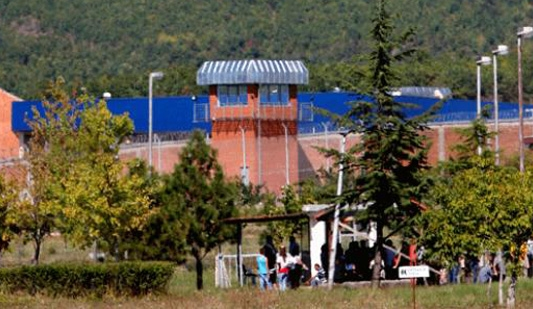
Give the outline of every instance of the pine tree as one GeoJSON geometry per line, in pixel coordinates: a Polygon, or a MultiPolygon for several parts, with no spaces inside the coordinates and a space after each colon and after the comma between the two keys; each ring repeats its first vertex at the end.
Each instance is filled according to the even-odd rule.
{"type": "Polygon", "coordinates": [[[384,227],[399,231],[412,218],[418,214],[419,209],[411,200],[416,199],[427,189],[421,171],[427,168],[427,143],[421,132],[427,129],[426,123],[430,115],[426,114],[419,117],[408,119],[402,110],[408,106],[395,102],[391,95],[393,83],[396,79],[392,65],[403,57],[409,54],[412,50],[403,50],[410,33],[402,37],[398,43],[393,37],[394,28],[391,23],[391,18],[386,9],[386,0],[378,3],[376,16],[373,20],[373,30],[374,48],[370,55],[370,71],[369,79],[371,87],[370,102],[356,102],[345,118],[353,121],[349,128],[354,132],[361,134],[361,142],[350,149],[346,155],[340,157],[348,168],[355,172],[355,181],[352,187],[348,187],[341,198],[343,204],[361,204],[367,206],[365,210],[359,214],[359,221],[374,222],[377,229],[377,238],[375,244],[374,266],[372,274],[372,280],[374,288],[379,285],[383,246],[385,240],[384,227]]]}
{"type": "MultiPolygon", "coordinates": [[[[179,225],[183,232],[179,235],[184,235],[187,248],[195,259],[197,276],[197,290],[203,289],[203,258],[213,249],[223,242],[233,237],[235,231],[233,226],[225,224],[221,220],[234,216],[236,212],[235,202],[238,194],[238,187],[236,182],[228,181],[225,177],[221,165],[217,162],[216,151],[206,143],[204,135],[199,131],[195,131],[181,153],[179,163],[175,167],[173,173],[164,178],[164,190],[162,194],[162,214],[168,218],[166,225],[179,225]]],[[[181,244],[174,242],[175,248],[180,249],[181,244]]]]}

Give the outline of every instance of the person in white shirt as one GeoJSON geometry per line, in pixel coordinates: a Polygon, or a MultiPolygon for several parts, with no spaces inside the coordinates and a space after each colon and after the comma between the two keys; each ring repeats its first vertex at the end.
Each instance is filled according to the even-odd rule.
{"type": "Polygon", "coordinates": [[[277,256],[276,265],[277,265],[278,281],[280,291],[285,291],[287,287],[288,277],[289,272],[290,268],[294,263],[293,257],[286,253],[286,247],[282,246],[277,256]]]}

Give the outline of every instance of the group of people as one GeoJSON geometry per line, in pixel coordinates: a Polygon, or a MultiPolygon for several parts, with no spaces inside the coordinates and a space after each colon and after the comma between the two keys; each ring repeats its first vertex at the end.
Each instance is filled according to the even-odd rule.
{"type": "MultiPolygon", "coordinates": [[[[340,243],[337,246],[334,266],[334,282],[339,283],[350,281],[367,281],[371,279],[374,264],[375,248],[368,246],[367,240],[351,241],[346,252],[340,243]]],[[[391,240],[387,239],[382,254],[382,262],[380,274],[381,278],[391,280],[398,279],[398,267],[404,266],[414,265],[421,262],[424,251],[424,247],[417,247],[414,243],[404,242],[399,250],[395,248],[391,240]]],[[[321,261],[322,265],[329,266],[329,249],[326,243],[321,247],[321,261]]],[[[326,267],[326,275],[328,270],[326,267]]]]}
{"type": "Polygon", "coordinates": [[[480,257],[467,253],[458,255],[456,259],[452,262],[450,266],[446,268],[441,268],[440,273],[439,284],[445,284],[449,283],[453,284],[460,283],[486,283],[499,280],[500,274],[504,280],[506,276],[506,264],[504,255],[501,251],[493,253],[487,252],[480,257]]]}
{"type": "MultiPolygon", "coordinates": [[[[327,283],[329,266],[329,247],[325,243],[321,249],[321,264],[314,264],[315,276],[310,276],[310,271],[307,266],[309,261],[302,261],[302,256],[299,245],[293,236],[290,237],[288,246],[280,246],[278,252],[271,236],[267,236],[265,245],[260,248],[260,253],[257,259],[257,275],[260,280],[260,289],[278,289],[282,292],[288,288],[297,289],[303,281],[312,286],[319,286],[327,283]]],[[[490,281],[497,281],[501,277],[505,280],[506,272],[506,254],[501,252],[487,253],[480,257],[467,253],[458,255],[448,267],[441,268],[440,275],[436,275],[429,280],[436,284],[468,282],[473,283],[486,283],[490,281]]],[[[371,279],[375,252],[373,248],[367,247],[367,241],[352,241],[345,252],[341,244],[337,244],[333,280],[337,283],[348,281],[365,281],[371,279]]],[[[385,242],[382,257],[381,278],[391,280],[398,279],[398,267],[424,264],[424,254],[425,250],[423,246],[417,247],[414,241],[404,241],[400,249],[396,249],[390,239],[385,242]]],[[[533,277],[533,238],[520,248],[520,255],[524,276],[533,277]]]]}
{"type": "Polygon", "coordinates": [[[302,260],[300,247],[294,236],[290,236],[288,247],[280,246],[278,251],[274,245],[272,236],[267,236],[265,245],[259,249],[259,254],[256,259],[257,263],[257,275],[259,278],[260,287],[262,290],[267,289],[278,289],[283,292],[288,288],[297,289],[300,285],[304,276],[304,272],[308,272],[308,268],[302,260]]]}

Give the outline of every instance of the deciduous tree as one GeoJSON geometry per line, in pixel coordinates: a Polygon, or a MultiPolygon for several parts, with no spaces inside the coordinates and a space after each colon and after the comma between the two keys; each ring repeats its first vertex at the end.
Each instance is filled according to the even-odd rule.
{"type": "Polygon", "coordinates": [[[17,189],[13,183],[5,180],[3,176],[0,173],[0,254],[7,249],[13,236],[15,227],[13,218],[12,214],[18,199],[17,189]]]}
{"type": "Polygon", "coordinates": [[[45,235],[55,228],[60,230],[80,245],[85,246],[91,244],[97,239],[108,243],[116,254],[122,238],[132,229],[137,228],[145,222],[150,212],[150,200],[143,186],[143,181],[138,175],[124,173],[125,165],[118,158],[119,145],[133,132],[133,124],[127,115],[113,116],[103,101],[96,101],[85,95],[72,99],[65,93],[63,80],[59,79],[50,85],[46,93],[42,111],[35,109],[33,118],[29,123],[32,130],[28,158],[29,179],[26,202],[21,204],[19,211],[21,229],[30,235],[36,244],[35,260],[37,261],[40,245],[45,235]]]}

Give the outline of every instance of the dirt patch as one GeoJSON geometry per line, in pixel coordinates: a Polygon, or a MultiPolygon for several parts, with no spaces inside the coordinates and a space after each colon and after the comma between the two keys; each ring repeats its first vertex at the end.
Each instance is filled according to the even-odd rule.
{"type": "Polygon", "coordinates": [[[48,33],[42,29],[40,22],[37,18],[31,16],[27,16],[18,19],[18,20],[11,22],[11,28],[17,33],[21,35],[33,37],[39,37],[48,35],[48,33]]]}

